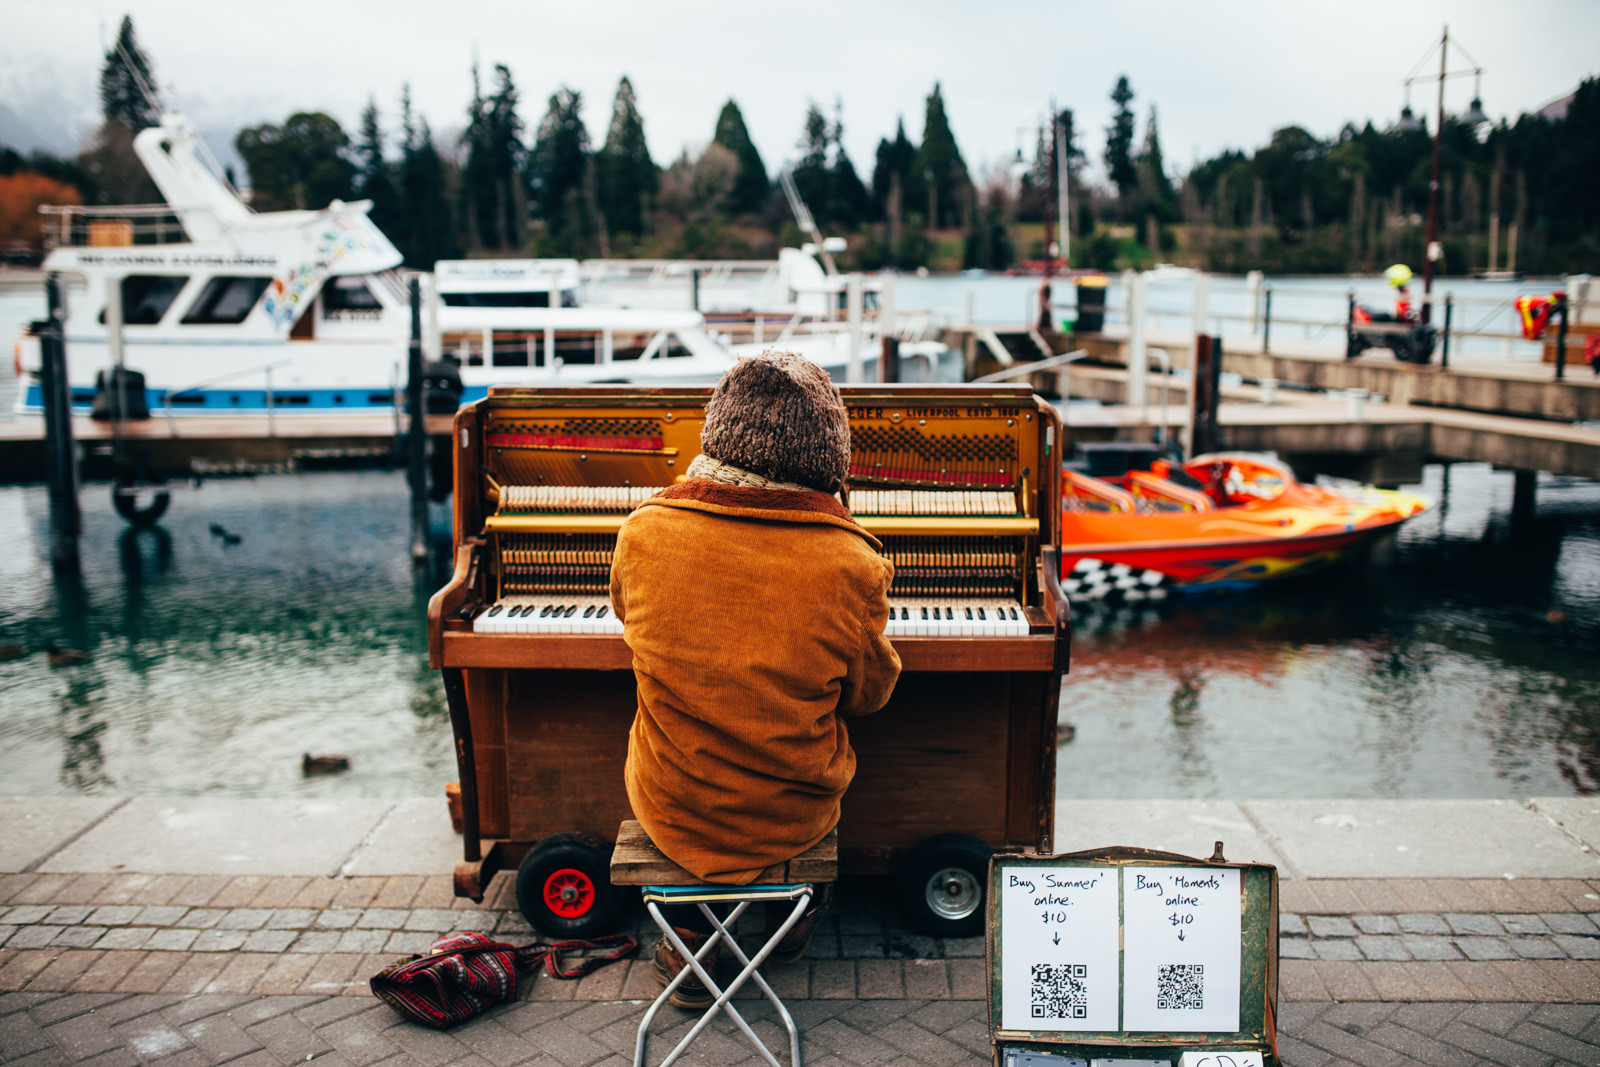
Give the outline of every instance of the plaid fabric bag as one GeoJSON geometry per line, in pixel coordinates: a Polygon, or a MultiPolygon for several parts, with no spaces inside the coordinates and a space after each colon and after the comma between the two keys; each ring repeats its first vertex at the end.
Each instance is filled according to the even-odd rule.
{"type": "Polygon", "coordinates": [[[591,940],[572,940],[516,946],[491,940],[479,933],[461,932],[438,938],[428,951],[391,964],[370,978],[371,991],[407,1018],[442,1030],[466,1021],[497,1004],[517,1000],[517,970],[536,970],[542,963],[552,977],[567,979],[580,977],[636,951],[638,942],[630,936],[614,935],[591,940]],[[583,959],[569,968],[562,966],[562,954],[593,949],[610,949],[608,953],[583,959]]]}

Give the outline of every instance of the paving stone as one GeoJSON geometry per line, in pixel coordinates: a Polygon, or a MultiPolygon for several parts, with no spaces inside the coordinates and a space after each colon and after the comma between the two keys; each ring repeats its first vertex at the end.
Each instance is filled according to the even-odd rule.
{"type": "Polygon", "coordinates": [[[1290,913],[1284,913],[1279,915],[1279,931],[1280,937],[1302,937],[1308,935],[1308,928],[1302,916],[1290,913]]]}
{"type": "Polygon", "coordinates": [[[227,955],[213,953],[186,955],[178,968],[161,988],[163,992],[195,994],[204,993],[212,981],[219,975],[229,962],[227,955]]]}
{"type": "Polygon", "coordinates": [[[105,951],[73,984],[73,989],[82,992],[111,992],[118,985],[142,958],[142,953],[135,951],[105,951]]]}
{"type": "Polygon", "coordinates": [[[265,930],[300,930],[311,926],[319,914],[316,910],[308,908],[277,908],[270,913],[264,925],[265,930]]]}
{"type": "Polygon", "coordinates": [[[270,909],[234,908],[227,911],[216,924],[218,929],[251,931],[261,929],[273,913],[270,909]]]}
{"type": "Polygon", "coordinates": [[[950,938],[940,939],[939,943],[942,957],[947,959],[956,958],[983,957],[986,951],[985,939],[980,936],[970,938],[950,938]]]}
{"type": "MultiPolygon", "coordinates": [[[[318,1034],[348,1061],[361,1067],[378,1062],[401,1052],[401,1048],[384,1036],[383,1031],[393,1024],[393,1017],[379,1020],[369,1013],[322,1025],[317,1030],[318,1034]]],[[[476,1024],[469,1029],[477,1029],[476,1024]]]]}
{"type": "Polygon", "coordinates": [[[119,995],[96,992],[74,992],[42,1001],[30,1010],[33,1018],[40,1026],[48,1027],[75,1017],[97,1011],[123,998],[119,995]]]}
{"type": "Polygon", "coordinates": [[[142,958],[115,986],[116,991],[145,994],[158,992],[178,969],[186,958],[181,953],[167,952],[147,952],[142,954],[142,958]]]}
{"type": "Polygon", "coordinates": [[[113,1027],[113,1031],[124,1045],[144,1060],[157,1060],[191,1047],[187,1039],[175,1028],[157,1016],[147,1016],[119,1026],[113,1027]]]}
{"type": "Polygon", "coordinates": [[[1328,940],[1316,940],[1311,943],[1318,959],[1349,961],[1360,960],[1364,958],[1360,949],[1353,939],[1330,939],[1328,940]]]}
{"type": "Polygon", "coordinates": [[[288,951],[299,953],[326,953],[334,950],[343,934],[337,930],[308,930],[298,934],[288,951]]]}
{"type": "Polygon", "coordinates": [[[332,1046],[325,1041],[308,1025],[292,1014],[284,1014],[257,1023],[247,1028],[245,1032],[265,1049],[284,1063],[304,1060],[332,1050],[332,1046]]]}
{"type": "Polygon", "coordinates": [[[95,909],[93,907],[77,905],[63,905],[51,909],[39,922],[49,925],[75,925],[83,923],[95,909]]]}
{"type": "Polygon", "coordinates": [[[262,1043],[248,1032],[236,1021],[225,1014],[216,1014],[181,1027],[180,1032],[194,1045],[220,1061],[234,1059],[263,1048],[262,1043]]]}
{"type": "Polygon", "coordinates": [[[1565,954],[1559,945],[1549,938],[1539,937],[1512,937],[1506,942],[1517,957],[1528,959],[1558,959],[1565,958],[1565,954]]]}
{"type": "Polygon", "coordinates": [[[142,909],[132,922],[138,925],[164,927],[176,926],[181,919],[191,910],[187,907],[171,906],[150,906],[142,909]]]}
{"type": "Polygon", "coordinates": [[[1444,917],[1455,934],[1487,936],[1491,937],[1504,935],[1505,930],[1493,915],[1485,914],[1448,913],[1444,917]]]}
{"type": "Polygon", "coordinates": [[[1369,960],[1402,961],[1412,958],[1400,937],[1367,936],[1355,938],[1355,943],[1364,957],[1369,960]]]}
{"type": "Polygon", "coordinates": [[[95,908],[86,921],[91,924],[105,926],[118,926],[125,925],[133,921],[144,909],[136,905],[105,905],[95,908]]]}
{"type": "Polygon", "coordinates": [[[343,953],[356,953],[365,954],[381,952],[392,932],[387,929],[352,929],[342,932],[336,946],[332,951],[343,953]]]}
{"type": "Polygon", "coordinates": [[[57,958],[37,974],[29,984],[30,988],[69,991],[77,979],[104,954],[95,951],[66,949],[61,951],[57,958]]]}
{"type": "Polygon", "coordinates": [[[1441,1038],[1448,1043],[1491,1062],[1516,1067],[1545,1067],[1553,1062],[1553,1057],[1458,1021],[1444,1031],[1441,1038]]]}
{"type": "Polygon", "coordinates": [[[1403,913],[1396,916],[1397,923],[1405,933],[1428,935],[1448,935],[1453,931],[1443,917],[1435,913],[1403,913]]]}
{"type": "Polygon", "coordinates": [[[237,930],[208,929],[200,931],[190,947],[193,952],[227,952],[236,950],[242,947],[247,936],[246,932],[237,930]]]}
{"type": "Polygon", "coordinates": [[[52,946],[83,949],[91,948],[106,932],[106,928],[99,926],[73,926],[59,930],[51,942],[52,946]]]}
{"type": "Polygon", "coordinates": [[[1301,938],[1280,940],[1279,953],[1281,959],[1317,959],[1317,952],[1313,941],[1301,938]]]}
{"type": "Polygon", "coordinates": [[[156,929],[144,946],[148,950],[171,951],[187,951],[202,931],[180,928],[178,929],[156,929]]]}
{"type": "Polygon", "coordinates": [[[355,908],[338,908],[321,911],[317,916],[313,925],[319,929],[335,929],[339,930],[348,929],[357,925],[360,921],[364,913],[363,909],[355,908]]]}
{"type": "Polygon", "coordinates": [[[41,922],[55,907],[50,904],[35,904],[33,905],[20,905],[9,907],[3,917],[3,921],[9,924],[20,925],[29,925],[41,922]]]}
{"type": "Polygon", "coordinates": [[[1458,937],[1455,944],[1468,959],[1476,961],[1511,959],[1516,957],[1503,939],[1488,937],[1458,937]]]}
{"type": "Polygon", "coordinates": [[[196,907],[188,910],[180,921],[183,927],[197,929],[211,929],[216,927],[228,913],[226,909],[196,907]]]}
{"type": "Polygon", "coordinates": [[[1339,916],[1310,915],[1305,918],[1313,936],[1320,938],[1355,937],[1359,932],[1354,924],[1347,917],[1339,916]]]}
{"type": "Polygon", "coordinates": [[[1392,935],[1401,933],[1399,925],[1393,915],[1383,914],[1358,914],[1350,917],[1362,934],[1373,935],[1392,935]]]}
{"type": "Polygon", "coordinates": [[[1535,914],[1498,914],[1494,917],[1504,926],[1507,932],[1513,935],[1538,935],[1551,933],[1550,929],[1540,916],[1535,914]]]}
{"type": "Polygon", "coordinates": [[[1600,960],[1600,938],[1575,936],[1562,934],[1556,934],[1550,940],[1571,958],[1581,960],[1600,960]]]}
{"type": "Polygon", "coordinates": [[[356,928],[394,930],[404,928],[407,920],[412,913],[406,909],[380,908],[374,907],[365,910],[355,924],[356,928]]]}
{"type": "Polygon", "coordinates": [[[404,914],[403,921],[390,928],[437,933],[452,932],[463,919],[460,914],[450,909],[430,908],[419,908],[404,914]]]}
{"type": "Polygon", "coordinates": [[[1587,915],[1576,913],[1542,913],[1540,917],[1553,932],[1564,934],[1593,936],[1600,935],[1600,930],[1587,915]]]}
{"type": "Polygon", "coordinates": [[[247,933],[240,947],[244,952],[277,953],[284,952],[298,935],[293,931],[270,931],[258,930],[247,933]]]}
{"type": "Polygon", "coordinates": [[[44,948],[50,944],[63,928],[51,926],[36,925],[22,928],[14,933],[7,943],[6,948],[14,950],[44,948]]]}
{"type": "Polygon", "coordinates": [[[1399,940],[1414,959],[1428,961],[1452,960],[1461,959],[1462,955],[1451,939],[1444,937],[1420,936],[1404,936],[1399,940]]]}
{"type": "Polygon", "coordinates": [[[278,956],[257,980],[251,992],[260,995],[271,995],[274,1000],[289,999],[278,995],[295,993],[300,987],[321,957],[313,954],[288,953],[278,956]]]}
{"type": "Polygon", "coordinates": [[[146,927],[125,926],[108,930],[96,946],[106,950],[136,950],[144,947],[155,931],[146,927]]]}

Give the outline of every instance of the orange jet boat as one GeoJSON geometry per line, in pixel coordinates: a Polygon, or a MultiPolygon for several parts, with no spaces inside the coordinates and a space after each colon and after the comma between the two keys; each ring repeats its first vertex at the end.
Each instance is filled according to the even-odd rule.
{"type": "Polygon", "coordinates": [[[1077,601],[1156,600],[1177,593],[1236,591],[1328,566],[1356,546],[1388,533],[1432,505],[1420,495],[1353,484],[1330,486],[1300,484],[1287,466],[1273,457],[1246,453],[1212,453],[1178,464],[1158,459],[1149,470],[1131,470],[1116,478],[1098,478],[1064,469],[1061,533],[1062,584],[1069,597],[1077,601]]]}

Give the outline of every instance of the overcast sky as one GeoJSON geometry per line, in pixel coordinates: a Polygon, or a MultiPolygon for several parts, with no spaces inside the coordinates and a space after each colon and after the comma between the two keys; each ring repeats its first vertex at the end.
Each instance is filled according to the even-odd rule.
{"type": "MultiPolygon", "coordinates": [[[[585,120],[597,147],[603,141],[617,81],[625,73],[635,87],[652,154],[661,164],[708,141],[723,102],[736,99],[770,171],[794,155],[809,100],[829,112],[842,100],[846,150],[869,180],[876,144],[902,116],[913,142],[921,138],[925,96],[939,81],[959,147],[974,171],[1005,163],[1045,113],[1050,99],[1076,111],[1084,149],[1099,168],[1115,79],[1130,77],[1141,138],[1149,108],[1156,105],[1165,157],[1175,174],[1227,147],[1255,149],[1277,128],[1292,123],[1329,137],[1346,121],[1390,124],[1404,101],[1402,84],[1450,23],[1452,71],[1483,65],[1483,107],[1496,119],[1541,107],[1600,71],[1600,3],[1595,0],[1339,0],[1122,0],[960,3],[949,0],[822,0],[793,4],[691,0],[549,3],[501,0],[338,0],[272,5],[234,0],[0,0],[0,107],[37,116],[48,112],[37,96],[64,98],[72,117],[51,119],[51,130],[95,119],[97,70],[122,14],[129,13],[167,99],[191,115],[213,140],[230,138],[239,125],[282,120],[295,110],[325,110],[352,131],[369,94],[375,96],[387,127],[396,127],[400,84],[410,81],[415,104],[438,134],[460,130],[476,54],[487,76],[495,62],[511,67],[531,136],[551,92],[563,84],[583,93],[585,120]]],[[[1470,77],[1446,83],[1446,110],[1465,110],[1474,86],[1470,77]]],[[[1436,83],[1412,90],[1415,110],[1432,115],[1436,83]]]]}

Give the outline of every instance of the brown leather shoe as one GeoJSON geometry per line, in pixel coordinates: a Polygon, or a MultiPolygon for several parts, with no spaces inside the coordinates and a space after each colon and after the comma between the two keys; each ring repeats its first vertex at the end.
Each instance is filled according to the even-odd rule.
{"type": "MultiPolygon", "coordinates": [[[[699,1010],[710,1007],[716,999],[692,971],[669,995],[669,1003],[681,1009],[699,1010]]],[[[663,987],[670,985],[672,981],[688,964],[666,938],[662,936],[656,948],[654,967],[657,980],[663,987]]],[[[674,927],[674,932],[678,934],[692,953],[697,953],[711,935],[674,927]]],[[[714,973],[721,947],[720,943],[700,961],[708,973],[714,973]]]]}
{"type": "MultiPolygon", "coordinates": [[[[804,957],[817,927],[831,904],[834,886],[830,883],[816,886],[815,893],[806,911],[768,956],[769,960],[785,964],[794,963],[804,957]]],[[[776,929],[791,908],[791,904],[770,906],[767,913],[769,932],[776,929]]]]}

